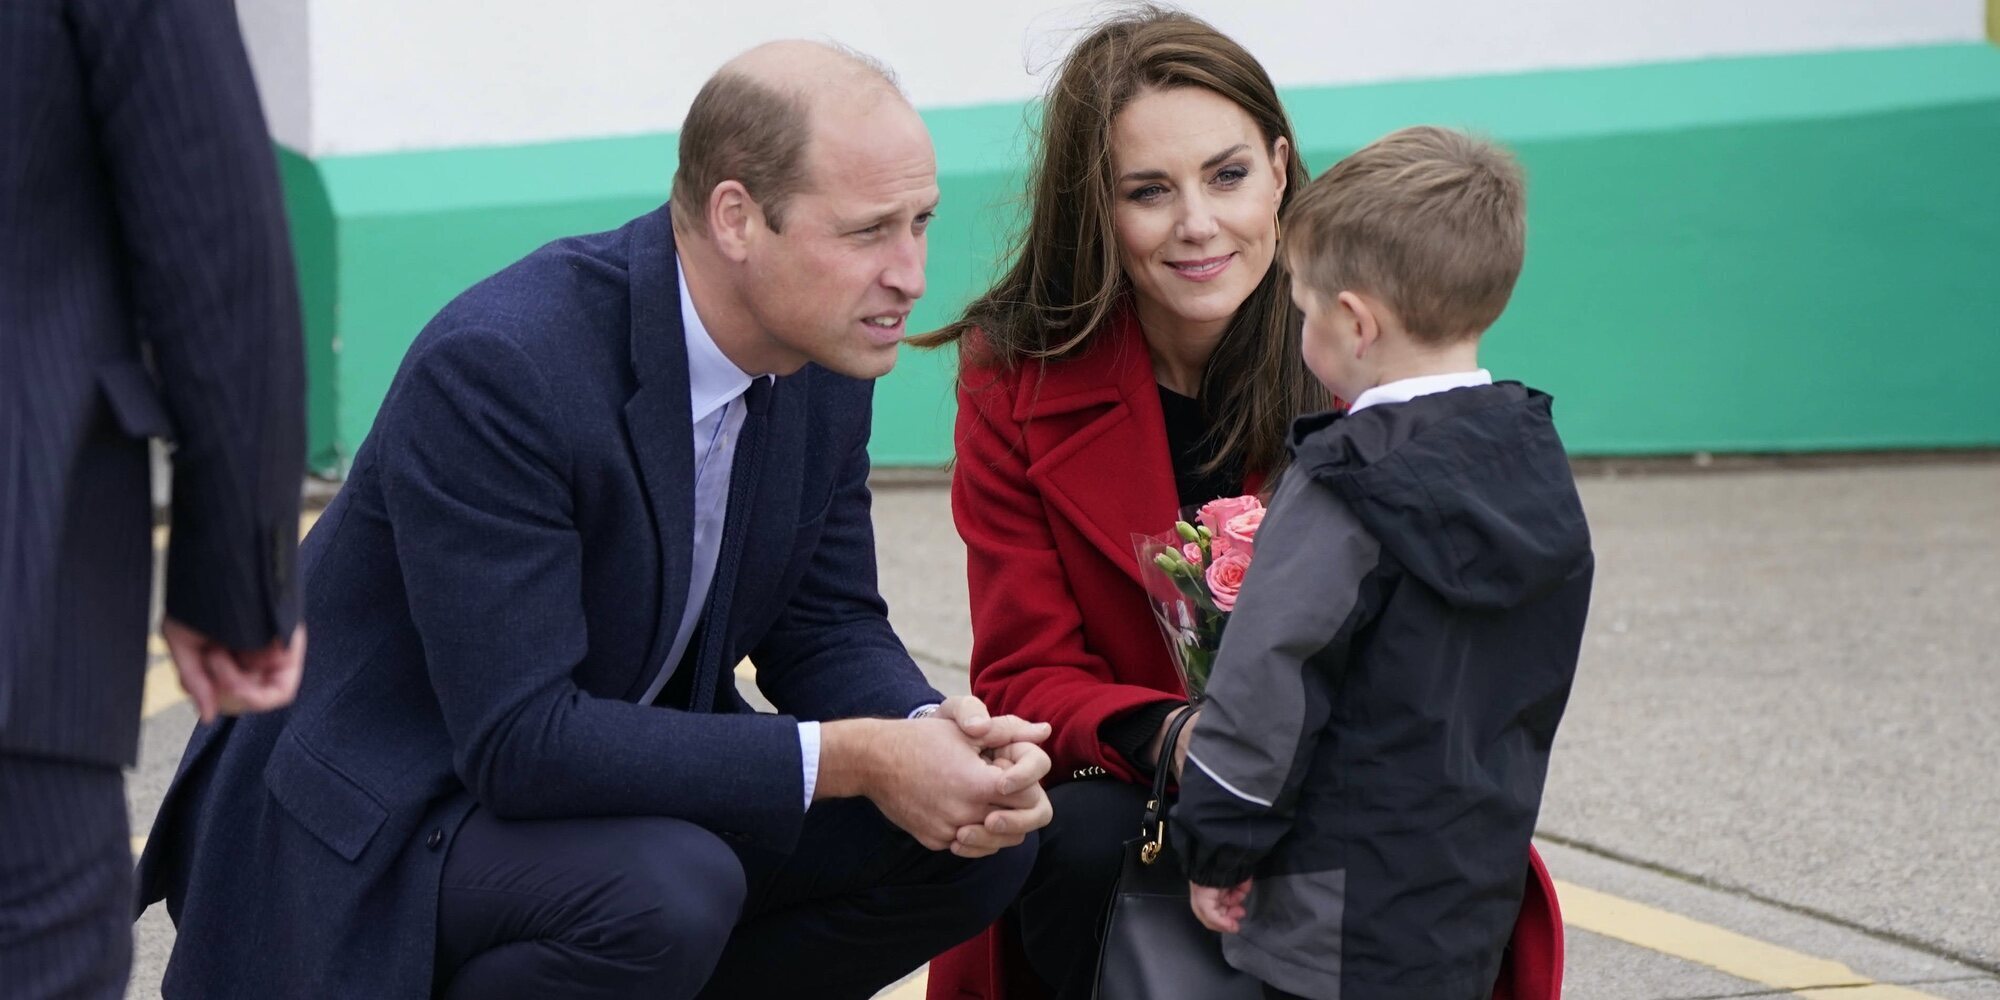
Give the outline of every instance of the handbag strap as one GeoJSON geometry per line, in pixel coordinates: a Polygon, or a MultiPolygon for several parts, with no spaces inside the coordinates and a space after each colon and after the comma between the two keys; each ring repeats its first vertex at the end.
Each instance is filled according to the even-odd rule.
{"type": "Polygon", "coordinates": [[[1166,837],[1166,813],[1171,804],[1168,791],[1173,769],[1171,761],[1181,733],[1196,714],[1191,705],[1187,710],[1181,711],[1170,724],[1164,736],[1160,758],[1156,763],[1151,796],[1146,805],[1141,833],[1146,842],[1141,846],[1141,862],[1149,865],[1155,862],[1164,849],[1166,837]]]}

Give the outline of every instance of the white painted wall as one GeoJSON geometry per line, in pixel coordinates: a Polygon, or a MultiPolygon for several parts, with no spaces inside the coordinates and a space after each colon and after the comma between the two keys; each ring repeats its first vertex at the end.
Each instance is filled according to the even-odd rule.
{"type": "MultiPolygon", "coordinates": [[[[878,56],[896,68],[918,106],[936,107],[1026,98],[1098,5],[1029,0],[947,3],[935,0],[743,0],[720,4],[630,0],[586,0],[575,5],[524,0],[237,0],[275,134],[286,145],[314,156],[515,143],[674,130],[698,86],[728,55],[775,37],[832,37],[878,56]]],[[[1191,0],[1183,5],[1244,42],[1282,85],[1332,84],[1625,63],[1983,40],[1985,0],[1265,0],[1255,3],[1191,0]]]]}

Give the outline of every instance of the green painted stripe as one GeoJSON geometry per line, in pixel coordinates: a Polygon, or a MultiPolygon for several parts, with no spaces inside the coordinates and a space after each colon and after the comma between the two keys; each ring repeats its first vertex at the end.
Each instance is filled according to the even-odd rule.
{"type": "MultiPolygon", "coordinates": [[[[1287,88],[1284,97],[1306,146],[1356,147],[1383,133],[1417,121],[1473,125],[1513,142],[1834,117],[2000,99],[2000,52],[1985,44],[1955,45],[1761,57],[1413,81],[1351,87],[1287,88]]],[[[504,207],[620,197],[663,198],[677,158],[675,133],[511,146],[329,157],[318,160],[335,211],[342,217],[504,207]]],[[[1031,109],[1013,103],[925,111],[945,175],[1012,170],[1022,155],[1023,126],[1031,109]]]]}
{"type": "MultiPolygon", "coordinates": [[[[2000,184],[2000,49],[1975,44],[1568,71],[1287,92],[1305,159],[1317,170],[1392,127],[1428,121],[1478,128],[1515,146],[1532,177],[1530,259],[1511,309],[1487,339],[1490,366],[1553,391],[1567,442],[1583,454],[2000,445],[2000,417],[1979,374],[2000,370],[2000,184]]],[[[613,227],[664,199],[674,157],[671,135],[518,147],[288,161],[286,182],[295,213],[325,210],[326,219],[295,223],[314,337],[314,455],[350,459],[411,337],[453,294],[551,238],[613,227]]],[[[944,210],[931,232],[930,290],[911,322],[915,330],[946,323],[993,273],[1019,212],[1025,106],[994,106],[926,112],[938,150],[944,210]]],[[[878,391],[873,457],[882,464],[936,464],[950,457],[951,354],[909,351],[878,391]]]]}
{"type": "Polygon", "coordinates": [[[643,197],[657,202],[664,198],[677,158],[677,133],[529,145],[329,157],[318,160],[337,212],[344,218],[428,212],[531,206],[617,197],[643,197]]]}
{"type": "Polygon", "coordinates": [[[1515,143],[1847,117],[2000,100],[2000,52],[1980,43],[1745,58],[1392,83],[1344,89],[1318,89],[1287,93],[1286,100],[1297,122],[1327,123],[1331,130],[1311,132],[1298,125],[1303,142],[1357,147],[1380,135],[1416,121],[1475,126],[1515,143]]]}
{"type": "Polygon", "coordinates": [[[337,471],[341,465],[337,433],[339,364],[334,350],[338,342],[335,324],[336,287],[335,220],[321,176],[312,161],[280,146],[276,150],[300,284],[308,382],[308,466],[317,473],[337,471]]]}

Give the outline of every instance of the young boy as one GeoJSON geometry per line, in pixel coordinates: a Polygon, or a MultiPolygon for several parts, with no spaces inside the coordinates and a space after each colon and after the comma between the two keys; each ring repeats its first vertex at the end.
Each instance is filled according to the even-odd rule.
{"type": "Polygon", "coordinates": [[[1524,259],[1524,181],[1516,162],[1498,147],[1438,127],[1399,130],[1341,161],[1294,199],[1283,225],[1307,366],[1350,409],[1301,418],[1291,433],[1293,463],[1278,485],[1217,660],[1190,750],[1172,826],[1202,922],[1223,933],[1227,961],[1264,982],[1269,996],[1336,1000],[1483,1000],[1490,996],[1520,904],[1551,743],[1571,688],[1594,569],[1588,529],[1546,395],[1516,383],[1494,383],[1478,362],[1479,338],[1505,307],[1524,259]]]}

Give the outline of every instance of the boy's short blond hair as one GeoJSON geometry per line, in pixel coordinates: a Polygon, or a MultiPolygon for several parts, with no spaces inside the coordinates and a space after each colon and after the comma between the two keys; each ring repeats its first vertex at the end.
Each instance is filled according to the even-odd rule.
{"type": "Polygon", "coordinates": [[[1329,302],[1343,290],[1366,294],[1388,306],[1416,341],[1438,346],[1485,332],[1504,310],[1522,267],[1525,253],[1525,177],[1513,155],[1493,143],[1440,127],[1420,126],[1396,131],[1352,154],[1314,180],[1293,200],[1282,221],[1286,257],[1299,281],[1329,302]]]}

